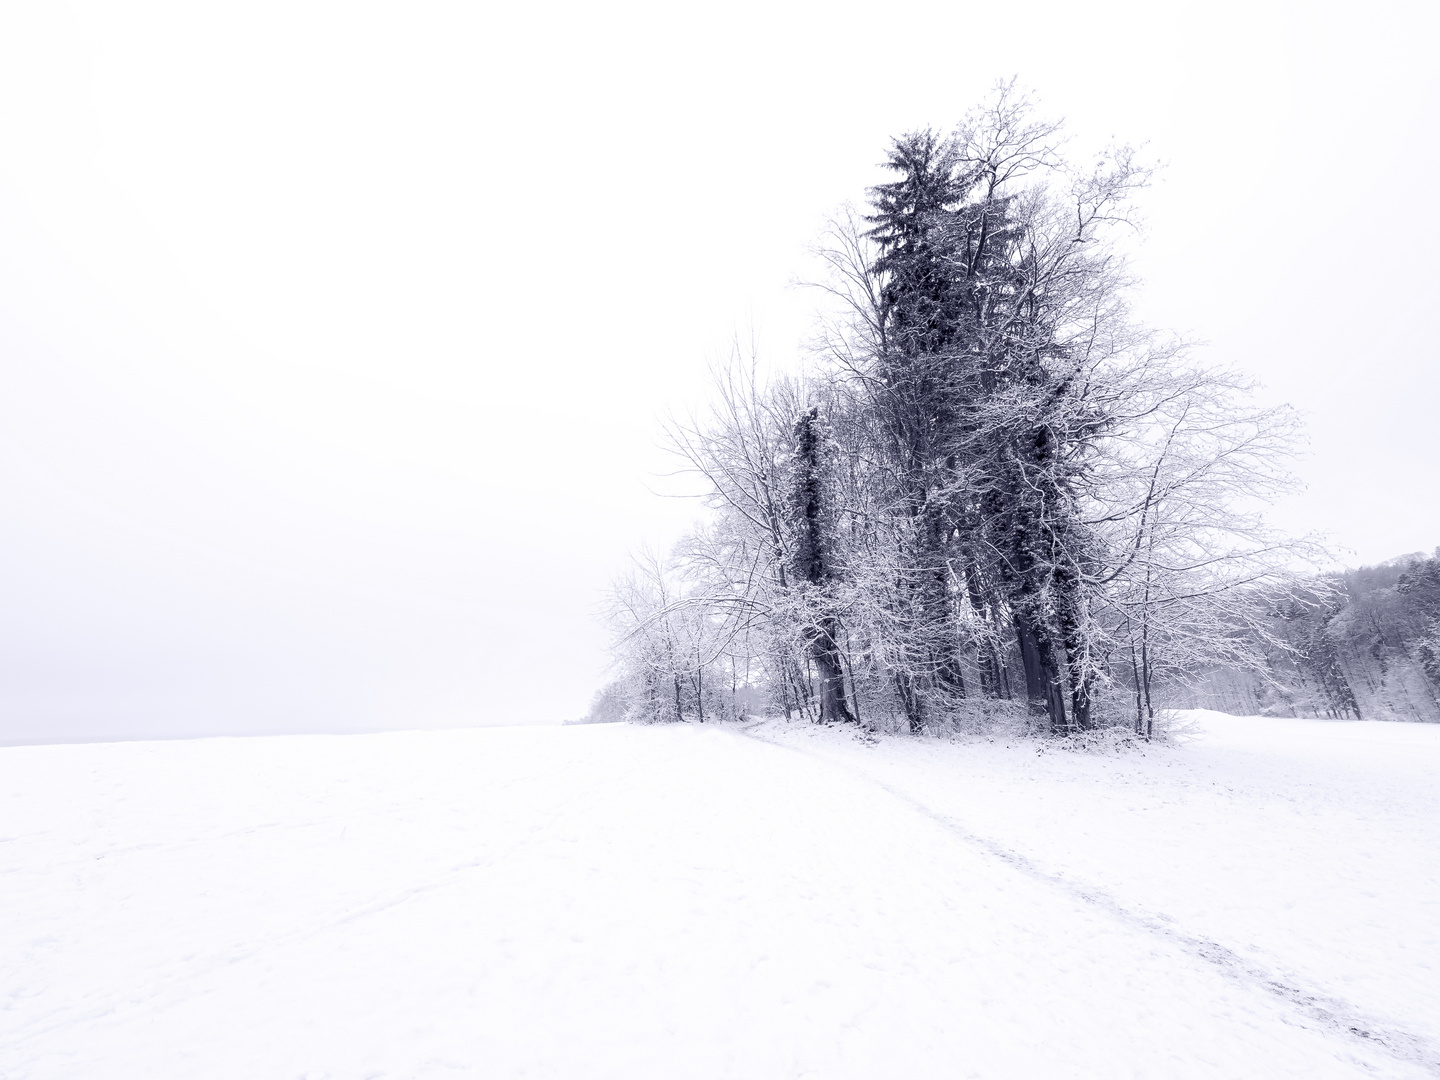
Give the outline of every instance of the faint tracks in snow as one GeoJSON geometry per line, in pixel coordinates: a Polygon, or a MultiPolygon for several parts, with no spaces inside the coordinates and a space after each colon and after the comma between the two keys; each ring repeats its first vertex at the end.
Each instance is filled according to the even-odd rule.
{"type": "Polygon", "coordinates": [[[731,729],[751,739],[819,761],[866,781],[967,844],[975,847],[1029,878],[1062,891],[1078,901],[1103,911],[1127,927],[1147,932],[1212,965],[1228,978],[1261,990],[1291,1006],[1296,1012],[1328,1031],[1340,1033],[1440,1077],[1440,1048],[1431,1040],[1369,1016],[1342,999],[1304,989],[1216,941],[1181,930],[1168,916],[1150,914],[1125,904],[1107,892],[1048,869],[1021,853],[974,831],[957,818],[937,810],[911,794],[871,774],[792,743],[767,737],[759,731],[765,724],[762,720],[731,729]]]}
{"type": "MultiPolygon", "coordinates": [[[[377,887],[366,898],[347,901],[337,910],[301,911],[288,925],[259,934],[247,933],[179,960],[167,957],[148,973],[148,985],[141,991],[128,981],[115,992],[103,993],[81,1003],[65,1001],[28,1017],[22,1025],[0,1028],[0,1041],[13,1053],[57,1031],[80,1028],[126,1013],[163,1013],[206,991],[213,978],[230,969],[288,951],[362,921],[384,915],[422,897],[466,884],[475,874],[490,871],[523,852],[536,833],[544,833],[593,798],[606,779],[598,776],[589,786],[572,789],[568,796],[550,805],[529,832],[508,843],[438,868],[399,887],[390,886],[382,875],[374,878],[377,887]]],[[[227,845],[233,840],[278,834],[292,837],[366,822],[353,811],[288,823],[265,821],[183,840],[131,845],[104,853],[118,862],[128,857],[181,852],[227,845]]],[[[83,858],[59,864],[64,869],[88,866],[95,856],[87,853],[83,858]]],[[[10,1019],[4,1013],[8,1003],[0,1000],[0,1020],[10,1019]]],[[[9,1075],[0,1069],[0,1080],[9,1075]]]]}

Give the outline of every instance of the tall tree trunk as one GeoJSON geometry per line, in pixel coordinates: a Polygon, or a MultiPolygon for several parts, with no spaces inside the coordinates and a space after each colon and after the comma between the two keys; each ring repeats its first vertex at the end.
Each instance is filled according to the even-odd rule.
{"type": "Polygon", "coordinates": [[[967,549],[965,553],[965,582],[970,606],[986,627],[987,633],[977,648],[976,660],[983,695],[998,699],[1002,697],[1001,667],[995,642],[989,632],[992,624],[991,605],[987,602],[971,550],[967,549]]]}
{"type": "Polygon", "coordinates": [[[1093,726],[1091,712],[1092,674],[1086,651],[1081,620],[1081,603],[1077,576],[1073,568],[1063,565],[1056,572],[1054,583],[1062,643],[1064,648],[1070,683],[1073,725],[1082,730],[1090,730],[1093,726]]]}
{"type": "MultiPolygon", "coordinates": [[[[1007,507],[998,491],[988,494],[983,512],[989,519],[1002,524],[999,533],[1001,549],[1005,556],[998,561],[997,569],[1011,613],[1026,684],[1026,700],[1032,716],[1046,716],[1052,733],[1063,734],[1071,731],[1065,708],[1063,682],[1042,598],[1043,568],[1034,551],[1038,545],[1043,552],[1047,538],[1042,512],[1026,498],[1015,496],[1014,505],[1007,507]]],[[[1015,468],[1013,460],[1002,469],[1005,486],[1015,492],[1024,492],[1029,483],[1024,470],[1015,468]]]]}
{"type": "Polygon", "coordinates": [[[921,570],[919,588],[919,606],[923,633],[927,641],[929,680],[943,697],[964,699],[966,690],[950,594],[950,574],[948,554],[950,528],[944,508],[927,500],[923,508],[921,570]]]}
{"type": "Polygon", "coordinates": [[[1132,639],[1130,644],[1136,713],[1135,730],[1137,735],[1145,735],[1142,705],[1142,690],[1138,659],[1135,647],[1132,639]]]}
{"type": "Polygon", "coordinates": [[[1142,621],[1141,656],[1141,670],[1147,718],[1145,735],[1148,739],[1153,734],[1154,712],[1151,694],[1151,666],[1149,654],[1148,629],[1148,613],[1142,621]]]}
{"type": "Polygon", "coordinates": [[[843,667],[840,651],[835,641],[836,623],[834,619],[821,619],[810,639],[810,654],[818,675],[819,689],[819,718],[821,722],[834,722],[853,723],[857,722],[847,703],[843,667]]]}
{"type": "Polygon", "coordinates": [[[802,630],[807,644],[806,697],[810,697],[808,669],[812,663],[818,676],[818,709],[816,719],[822,722],[856,722],[846,700],[843,663],[837,641],[841,623],[830,609],[829,588],[838,578],[834,557],[834,530],[829,430],[815,405],[798,415],[794,427],[795,446],[787,518],[793,539],[791,567],[806,608],[813,613],[802,630]]]}
{"type": "Polygon", "coordinates": [[[918,734],[923,731],[925,718],[921,699],[915,688],[913,677],[907,668],[901,667],[894,672],[894,679],[897,696],[906,719],[909,733],[918,734]]]}
{"type": "Polygon", "coordinates": [[[1066,714],[1062,682],[1056,665],[1053,644],[1043,623],[1018,606],[1014,613],[1014,623],[1026,680],[1027,700],[1032,715],[1047,717],[1052,732],[1065,733],[1071,729],[1066,714]]]}
{"type": "Polygon", "coordinates": [[[853,706],[853,713],[857,724],[861,722],[859,703],[859,691],[850,657],[850,642],[848,630],[846,630],[846,647],[841,654],[850,680],[850,700],[853,706]]]}

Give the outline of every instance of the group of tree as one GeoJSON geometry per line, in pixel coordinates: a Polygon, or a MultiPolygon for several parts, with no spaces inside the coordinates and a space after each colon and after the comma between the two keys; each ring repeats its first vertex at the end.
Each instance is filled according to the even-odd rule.
{"type": "Polygon", "coordinates": [[[1292,573],[1297,549],[1269,533],[1259,511],[1287,484],[1284,461],[1295,427],[1289,411],[1253,406],[1245,380],[1195,362],[1184,342],[1141,326],[1131,313],[1127,247],[1135,231],[1133,201],[1151,175],[1125,147],[1077,166],[1066,154],[1060,124],[1040,120],[1027,100],[1005,85],[949,135],[925,129],[895,138],[883,163],[891,178],[869,189],[866,206],[839,213],[818,249],[824,310],[806,376],[762,378],[753,356],[721,367],[707,414],[668,429],[671,446],[704,485],[707,517],[671,555],[644,555],[611,596],[619,678],[611,694],[632,718],[702,720],[769,707],[818,720],[932,731],[987,710],[1023,712],[1046,730],[1061,734],[1122,722],[1148,732],[1157,710],[1220,669],[1273,680],[1278,655],[1294,649],[1286,605],[1318,603],[1292,573]]]}

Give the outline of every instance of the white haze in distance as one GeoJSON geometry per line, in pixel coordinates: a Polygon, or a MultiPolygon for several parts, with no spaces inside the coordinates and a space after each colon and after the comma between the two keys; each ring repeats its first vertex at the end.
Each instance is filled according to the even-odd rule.
{"type": "Polygon", "coordinates": [[[814,298],[789,287],[828,211],[876,181],[888,137],[922,124],[951,126],[997,79],[1015,74],[1087,144],[1128,139],[1169,165],[1147,202],[1143,315],[1208,341],[1207,357],[1246,368],[1310,416],[1309,492],[1276,509],[1286,527],[1327,530],[1353,564],[1440,545],[1431,414],[1440,393],[1431,316],[1437,281],[1435,5],[1136,4],[642,7],[391,4],[154,4],[11,3],[0,9],[0,740],[558,721],[582,713],[607,663],[594,607],[635,542],[671,543],[695,507],[649,494],[669,465],[656,448],[656,418],[703,401],[706,364],[753,326],[768,364],[791,365],[814,298]]]}

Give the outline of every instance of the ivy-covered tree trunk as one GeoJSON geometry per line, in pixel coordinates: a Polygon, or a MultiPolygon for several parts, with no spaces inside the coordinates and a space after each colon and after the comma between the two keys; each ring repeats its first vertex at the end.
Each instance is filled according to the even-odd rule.
{"type": "Polygon", "coordinates": [[[828,591],[839,575],[834,560],[832,511],[827,496],[827,457],[830,439],[817,407],[811,407],[797,418],[794,430],[795,444],[789,505],[790,525],[793,536],[792,577],[808,610],[802,631],[818,678],[819,721],[857,723],[847,701],[842,655],[839,645],[840,624],[836,615],[828,609],[832,601],[828,591]]]}
{"type": "Polygon", "coordinates": [[[924,624],[929,633],[929,668],[933,684],[943,697],[964,699],[966,689],[960,658],[960,644],[953,615],[954,604],[951,597],[950,550],[948,516],[939,505],[931,504],[926,507],[925,533],[924,537],[926,561],[921,582],[924,624]]]}
{"type": "Polygon", "coordinates": [[[1093,666],[1085,638],[1083,622],[1083,599],[1078,570],[1067,560],[1063,560],[1055,573],[1053,586],[1056,594],[1057,619],[1065,654],[1071,692],[1071,715],[1074,726],[1083,731],[1092,729],[1093,666]]]}
{"type": "Polygon", "coordinates": [[[1014,626],[1026,681],[1027,701],[1032,715],[1045,716],[1052,731],[1063,734],[1071,729],[1066,714],[1063,682],[1056,660],[1054,646],[1044,620],[1039,619],[1023,605],[1014,610],[1014,626]]]}
{"type": "Polygon", "coordinates": [[[979,674],[981,693],[991,698],[1002,699],[1009,696],[1002,672],[1003,664],[994,635],[994,619],[991,601],[981,583],[974,550],[968,549],[962,553],[967,598],[976,617],[982,622],[986,631],[976,649],[976,664],[979,674]]]}
{"type": "Polygon", "coordinates": [[[1045,558],[1054,548],[1045,523],[1045,506],[1037,504],[1035,485],[1012,452],[1002,451],[998,456],[997,480],[987,499],[987,522],[999,557],[997,564],[1001,587],[1012,614],[1012,621],[1026,682],[1026,699],[1032,715],[1045,717],[1052,732],[1063,734],[1073,729],[1065,706],[1066,681],[1060,666],[1050,608],[1054,599],[1053,578],[1045,558]]]}
{"type": "Polygon", "coordinates": [[[837,619],[821,618],[815,625],[810,642],[810,655],[817,672],[821,722],[855,723],[856,719],[847,700],[842,655],[836,640],[838,625],[837,619]]]}

